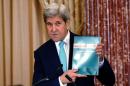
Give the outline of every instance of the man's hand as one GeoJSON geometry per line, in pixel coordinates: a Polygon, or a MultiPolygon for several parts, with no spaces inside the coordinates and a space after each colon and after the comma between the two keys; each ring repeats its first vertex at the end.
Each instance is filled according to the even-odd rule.
{"type": "Polygon", "coordinates": [[[78,71],[74,69],[70,70],[69,70],[63,73],[60,77],[61,82],[64,84],[75,82],[76,78],[79,77],[88,77],[86,75],[82,75],[75,73],[78,71]],[[67,79],[67,77],[68,77],[68,78],[67,79]],[[70,78],[70,79],[69,80],[69,78],[70,78]]]}
{"type": "Polygon", "coordinates": [[[100,60],[101,62],[104,58],[103,47],[104,49],[104,44],[98,44],[96,48],[96,51],[100,58],[100,60]]]}

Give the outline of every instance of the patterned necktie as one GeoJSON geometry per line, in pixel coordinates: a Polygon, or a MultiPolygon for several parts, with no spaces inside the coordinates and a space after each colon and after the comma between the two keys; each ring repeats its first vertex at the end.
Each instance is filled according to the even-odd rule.
{"type": "Polygon", "coordinates": [[[63,71],[67,71],[67,59],[66,54],[64,48],[64,43],[65,45],[64,41],[61,41],[59,44],[59,49],[60,47],[59,53],[59,55],[60,59],[62,65],[63,63],[63,71]]]}

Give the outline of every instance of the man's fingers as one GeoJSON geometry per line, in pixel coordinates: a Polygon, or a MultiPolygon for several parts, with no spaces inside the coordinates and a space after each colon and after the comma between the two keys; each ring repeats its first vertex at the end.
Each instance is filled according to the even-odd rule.
{"type": "Polygon", "coordinates": [[[87,75],[79,74],[77,74],[77,77],[87,77],[87,75]]]}

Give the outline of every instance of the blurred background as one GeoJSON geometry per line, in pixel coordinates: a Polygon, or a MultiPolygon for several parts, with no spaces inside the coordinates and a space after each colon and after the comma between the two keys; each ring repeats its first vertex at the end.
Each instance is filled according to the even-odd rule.
{"type": "MultiPolygon", "coordinates": [[[[71,18],[71,22],[70,30],[73,32],[83,35],[93,35],[100,36],[103,38],[102,43],[104,43],[105,47],[104,48],[104,52],[106,57],[109,61],[113,69],[116,76],[116,82],[115,86],[130,86],[130,0],[0,0],[0,86],[31,86],[32,81],[33,69],[34,60],[33,55],[33,51],[46,41],[48,38],[43,20],[43,15],[42,17],[44,6],[45,8],[45,3],[50,3],[55,2],[61,4],[61,3],[65,4],[68,8],[70,12],[71,18]]],[[[95,82],[96,86],[102,86],[99,81],[95,78],[95,82]]]]}

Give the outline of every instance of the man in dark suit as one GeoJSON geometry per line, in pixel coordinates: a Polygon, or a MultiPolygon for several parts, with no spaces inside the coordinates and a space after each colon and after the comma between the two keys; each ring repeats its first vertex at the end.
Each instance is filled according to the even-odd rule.
{"type": "MultiPolygon", "coordinates": [[[[67,9],[64,5],[59,5],[55,3],[52,3],[45,8],[44,13],[44,19],[48,33],[48,34],[51,39],[49,40],[38,48],[34,53],[35,61],[34,67],[33,84],[35,86],[94,86],[94,76],[92,76],[80,75],[76,73],[77,69],[72,69],[72,64],[73,48],[74,36],[77,35],[68,30],[69,26],[69,22],[70,18],[69,13],[67,9]],[[67,65],[67,70],[63,70],[62,67],[63,66],[64,66],[59,57],[60,51],[59,45],[62,40],[64,43],[64,47],[66,55],[66,60],[68,61],[65,61],[67,65]]],[[[99,75],[95,77],[104,85],[107,86],[113,86],[115,82],[115,76],[107,60],[102,54],[103,45],[101,44],[99,44],[96,49],[97,54],[99,55],[101,60],[100,61],[99,75]]]]}

